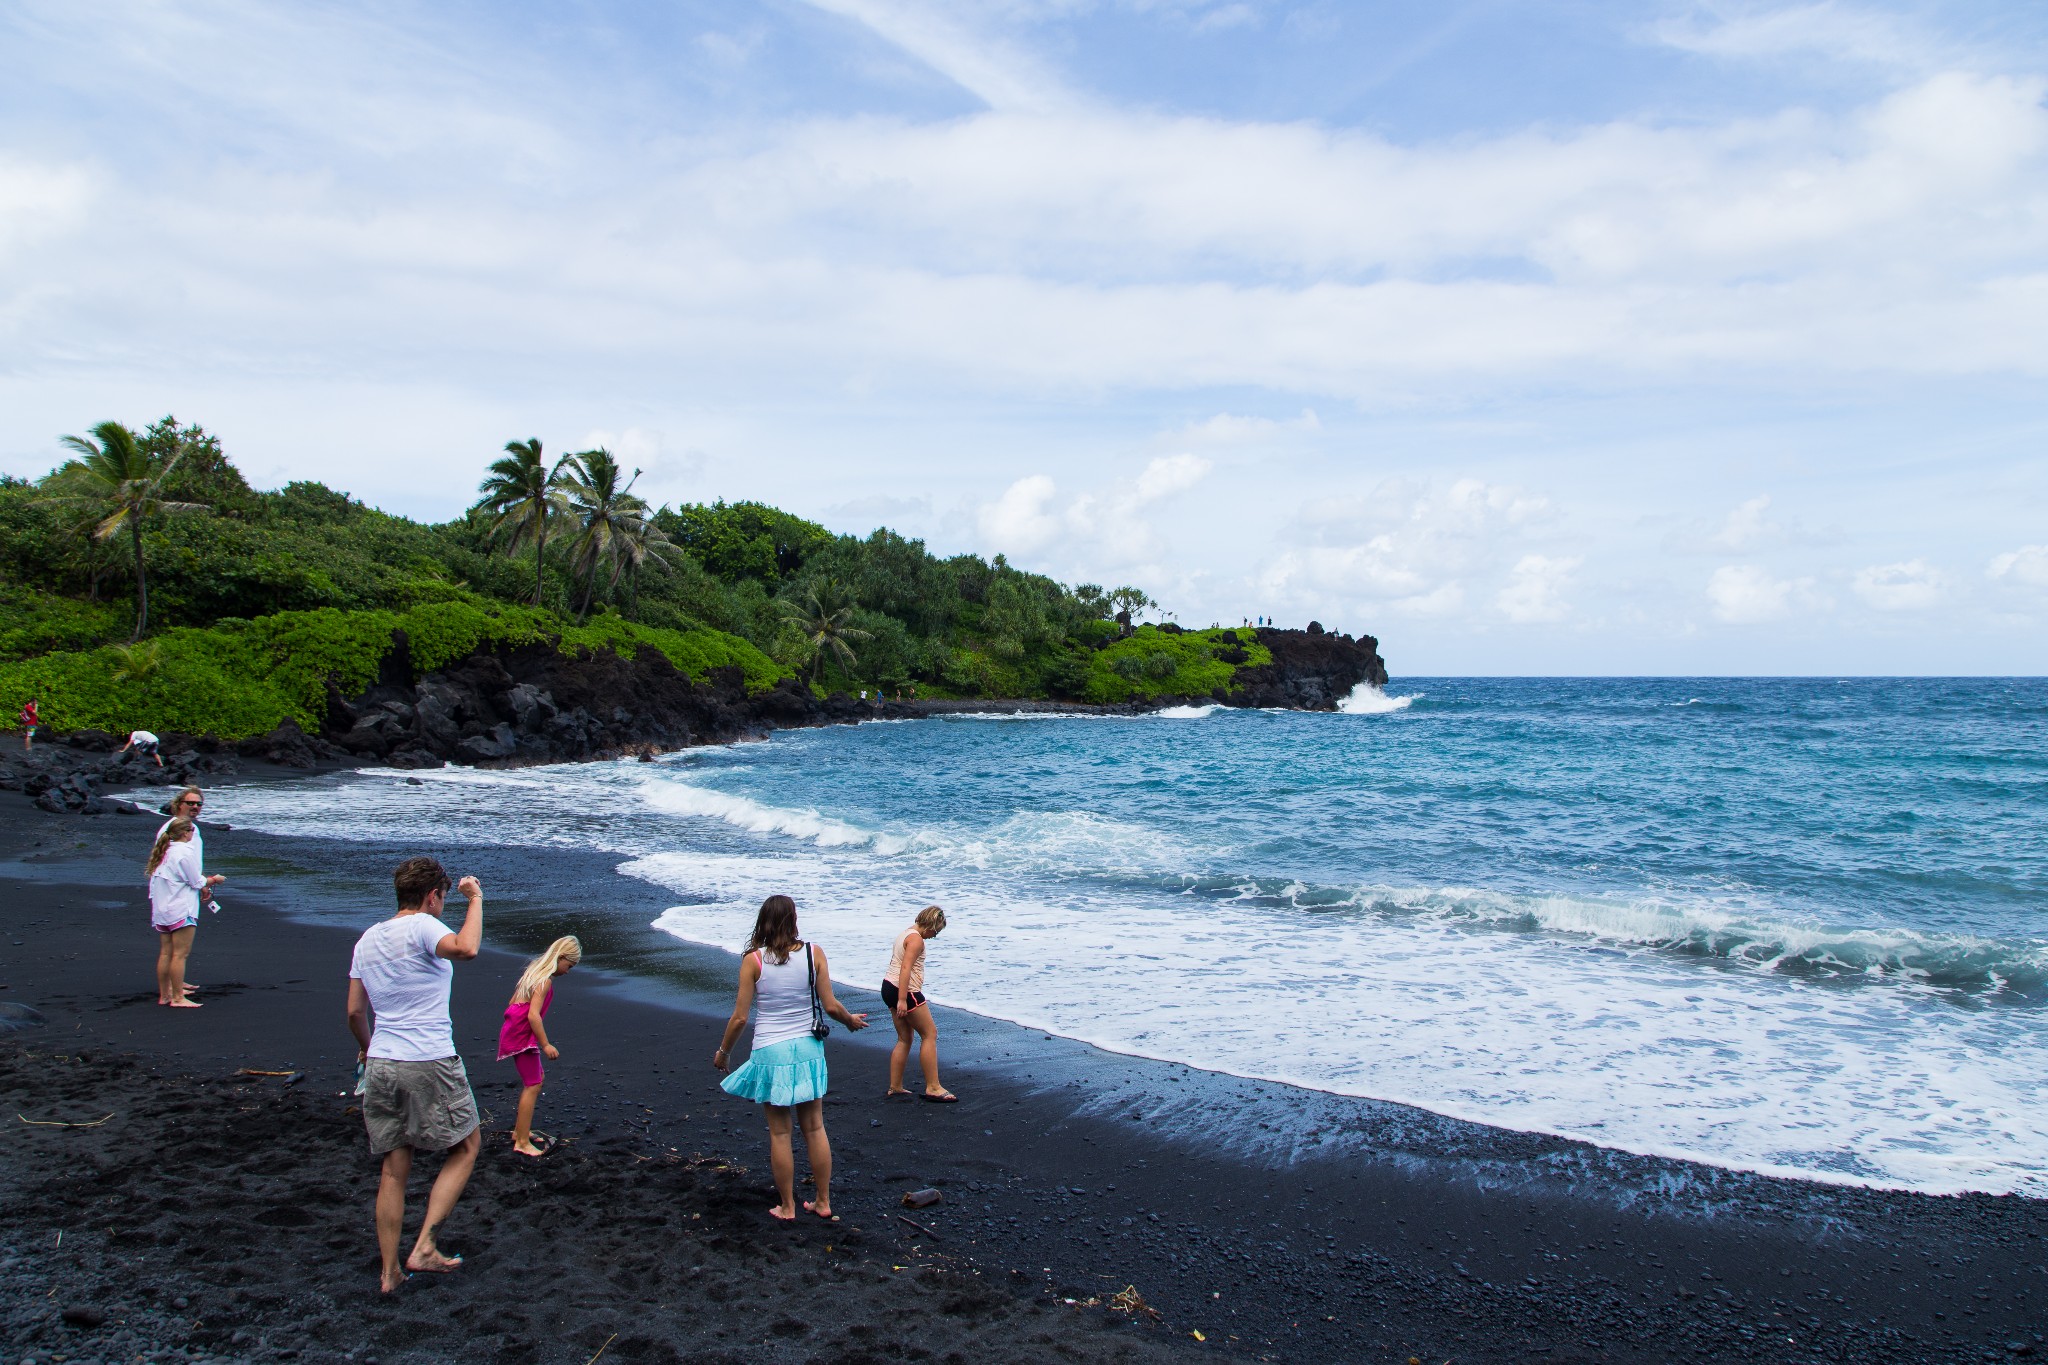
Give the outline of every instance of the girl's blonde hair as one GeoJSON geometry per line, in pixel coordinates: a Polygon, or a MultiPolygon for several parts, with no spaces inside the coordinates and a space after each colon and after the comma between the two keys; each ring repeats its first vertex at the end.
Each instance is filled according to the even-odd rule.
{"type": "Polygon", "coordinates": [[[542,953],[530,961],[518,981],[512,997],[513,1003],[530,1002],[554,976],[558,965],[565,960],[573,965],[580,962],[582,952],[580,941],[573,935],[559,937],[542,953]]]}
{"type": "Polygon", "coordinates": [[[915,920],[916,927],[935,935],[946,927],[947,919],[944,910],[936,905],[929,905],[919,912],[915,920]]]}
{"type": "Polygon", "coordinates": [[[194,822],[187,818],[179,817],[168,822],[155,841],[146,864],[146,875],[153,876],[166,854],[170,845],[180,841],[195,828],[194,822]]]}

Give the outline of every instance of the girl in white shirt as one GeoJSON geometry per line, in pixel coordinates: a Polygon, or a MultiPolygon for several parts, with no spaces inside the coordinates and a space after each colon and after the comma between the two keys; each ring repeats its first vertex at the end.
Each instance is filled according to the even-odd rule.
{"type": "Polygon", "coordinates": [[[197,849],[193,844],[194,822],[183,817],[171,820],[158,835],[146,867],[153,925],[160,937],[157,970],[159,1004],[177,1008],[200,1008],[199,1003],[187,997],[183,977],[199,917],[201,892],[224,880],[223,876],[202,874],[197,849]]]}

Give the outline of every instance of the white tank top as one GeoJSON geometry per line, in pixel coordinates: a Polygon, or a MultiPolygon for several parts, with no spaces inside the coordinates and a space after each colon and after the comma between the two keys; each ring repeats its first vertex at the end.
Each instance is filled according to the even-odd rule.
{"type": "Polygon", "coordinates": [[[755,1003],[752,1048],[756,1051],[791,1039],[809,1036],[812,1025],[808,955],[812,950],[809,944],[799,944],[785,963],[778,964],[759,951],[755,954],[760,970],[755,1003]]]}

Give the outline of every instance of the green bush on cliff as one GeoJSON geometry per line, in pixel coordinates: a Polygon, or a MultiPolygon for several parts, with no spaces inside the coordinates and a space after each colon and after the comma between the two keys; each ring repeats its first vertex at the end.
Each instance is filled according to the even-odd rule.
{"type": "Polygon", "coordinates": [[[483,645],[513,646],[546,642],[570,656],[609,648],[629,658],[645,647],[657,650],[684,673],[701,680],[712,668],[738,665],[751,691],[773,686],[782,670],[745,640],[706,628],[679,631],[648,627],[606,614],[577,627],[536,609],[437,601],[402,612],[317,610],[277,613],[252,620],[224,620],[209,628],[177,628],[154,638],[155,666],[142,677],[118,677],[129,658],[117,647],[58,652],[0,663],[0,709],[10,716],[30,697],[38,698],[44,722],[57,730],[95,728],[118,733],[134,728],[209,734],[230,740],[265,733],[289,717],[308,731],[317,731],[326,709],[326,683],[331,676],[346,696],[372,685],[399,629],[407,635],[415,678],[460,659],[483,645]]]}
{"type": "Polygon", "coordinates": [[[1254,631],[1247,629],[1217,629],[1176,633],[1142,625],[1131,635],[1099,649],[1090,662],[1083,693],[1089,701],[1101,703],[1123,702],[1165,696],[1207,696],[1219,689],[1230,692],[1237,667],[1271,664],[1271,651],[1256,643],[1254,631]],[[1243,664],[1230,664],[1216,655],[1242,648],[1246,656],[1243,664]]]}

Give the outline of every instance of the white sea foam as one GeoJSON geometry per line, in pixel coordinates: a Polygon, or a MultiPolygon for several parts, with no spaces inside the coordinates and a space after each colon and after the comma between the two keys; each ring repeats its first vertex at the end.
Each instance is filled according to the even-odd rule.
{"type": "MultiPolygon", "coordinates": [[[[1995,1017],[1937,1006],[1893,990],[1851,991],[1774,980],[1762,995],[1753,976],[1706,973],[1679,960],[1636,956],[1624,974],[1591,937],[1476,934],[1447,918],[1312,920],[1248,902],[1219,901],[1195,916],[1145,901],[1017,897],[1012,884],[949,875],[940,867],[858,856],[736,858],[672,852],[639,859],[621,870],[704,900],[664,912],[654,925],[684,940],[730,947],[744,937],[760,898],[777,890],[797,897],[807,930],[829,946],[838,976],[866,985],[886,961],[892,931],[929,900],[947,904],[953,924],[934,950],[928,989],[936,1000],[1125,1052],[1333,1091],[1401,1101],[1465,1119],[1586,1139],[1631,1150],[1819,1179],[1947,1192],[1978,1188],[2048,1194],[2048,1123],[2019,1079],[2048,1060],[2038,1041],[2015,1040],[1995,1017]]],[[[1441,890],[1411,895],[1414,902],[1457,900],[1441,890]]]]}
{"type": "Polygon", "coordinates": [[[1407,709],[1421,694],[1389,697],[1379,686],[1361,681],[1338,705],[1338,711],[1345,714],[1362,715],[1378,715],[1391,713],[1407,709]]]}
{"type": "Polygon", "coordinates": [[[1217,702],[1199,705],[1186,705],[1163,708],[1153,713],[1155,717],[1163,719],[1201,719],[1211,716],[1225,708],[1217,702]]]}

